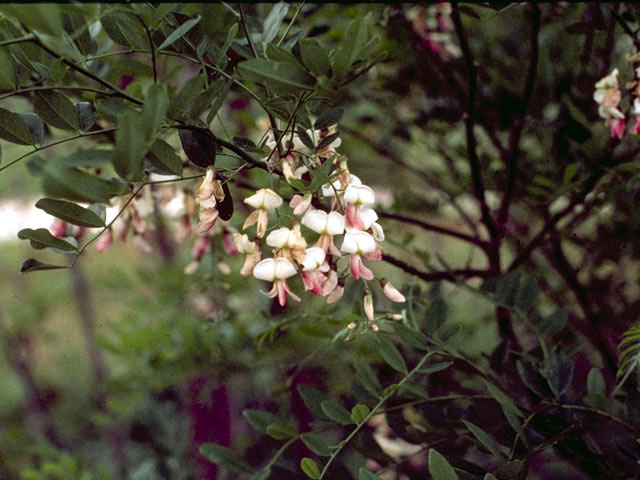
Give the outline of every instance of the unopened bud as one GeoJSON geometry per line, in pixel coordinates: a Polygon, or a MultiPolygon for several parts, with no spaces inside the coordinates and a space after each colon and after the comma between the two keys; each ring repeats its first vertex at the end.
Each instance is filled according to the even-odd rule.
{"type": "Polygon", "coordinates": [[[380,280],[380,284],[383,289],[384,295],[392,301],[398,303],[402,303],[406,301],[406,299],[403,294],[394,287],[385,277],[380,280]]]}
{"type": "Polygon", "coordinates": [[[374,319],[374,311],[372,295],[368,289],[365,290],[364,303],[364,310],[367,317],[369,321],[373,321],[374,319]]]}
{"type": "Polygon", "coordinates": [[[355,330],[358,326],[358,322],[354,321],[350,323],[349,323],[346,328],[350,330],[355,330]]]}
{"type": "Polygon", "coordinates": [[[401,314],[387,314],[386,318],[393,321],[398,322],[402,321],[403,317],[401,314]]]}
{"type": "Polygon", "coordinates": [[[369,327],[369,328],[372,332],[376,333],[380,330],[379,329],[378,325],[374,324],[371,324],[369,327]]]}

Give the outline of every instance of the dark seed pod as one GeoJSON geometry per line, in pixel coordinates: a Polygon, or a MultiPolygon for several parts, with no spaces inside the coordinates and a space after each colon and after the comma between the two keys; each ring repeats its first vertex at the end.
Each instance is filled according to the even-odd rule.
{"type": "MultiPolygon", "coordinates": [[[[219,213],[219,217],[223,220],[228,220],[232,217],[234,208],[233,203],[232,197],[229,190],[228,183],[222,183],[222,188],[225,196],[222,201],[217,203],[219,213]]],[[[224,178],[218,174],[218,178],[223,182],[224,182],[224,178]]]]}
{"type": "Polygon", "coordinates": [[[214,166],[216,157],[217,144],[215,135],[206,129],[193,129],[181,128],[179,131],[179,136],[183,150],[191,162],[198,166],[205,168],[210,166],[214,166]]]}

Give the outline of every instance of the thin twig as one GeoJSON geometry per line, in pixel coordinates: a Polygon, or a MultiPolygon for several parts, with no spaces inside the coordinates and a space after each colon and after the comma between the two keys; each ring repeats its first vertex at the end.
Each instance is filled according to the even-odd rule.
{"type": "Polygon", "coordinates": [[[476,269],[459,269],[437,272],[424,272],[409,264],[386,253],[383,253],[382,260],[397,267],[406,272],[417,277],[426,282],[442,281],[443,280],[455,283],[458,283],[460,278],[467,279],[476,277],[485,278],[488,276],[488,271],[476,269]]]}

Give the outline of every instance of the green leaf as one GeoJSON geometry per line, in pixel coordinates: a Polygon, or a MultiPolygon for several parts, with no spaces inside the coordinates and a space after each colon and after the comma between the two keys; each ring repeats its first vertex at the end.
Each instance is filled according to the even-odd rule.
{"type": "Polygon", "coordinates": [[[77,102],[75,106],[79,128],[82,131],[87,131],[95,125],[96,119],[95,113],[92,106],[89,102],[77,102]]]}
{"type": "Polygon", "coordinates": [[[60,11],[60,5],[54,4],[40,4],[34,3],[25,8],[25,5],[15,4],[10,5],[4,4],[0,9],[0,11],[4,12],[8,17],[18,21],[25,26],[32,30],[50,35],[57,38],[63,38],[64,34],[62,26],[60,11]]]}
{"type": "Polygon", "coordinates": [[[131,14],[119,11],[108,14],[100,19],[102,26],[110,39],[118,44],[144,50],[149,48],[145,33],[140,23],[131,14]]]}
{"type": "Polygon", "coordinates": [[[540,334],[548,336],[552,336],[561,331],[565,328],[568,322],[568,313],[566,309],[561,309],[542,319],[538,325],[538,330],[540,334]]]}
{"type": "Polygon", "coordinates": [[[419,373],[424,374],[430,374],[445,370],[455,363],[452,361],[442,361],[444,362],[439,362],[423,366],[418,371],[419,373]]]}
{"type": "Polygon", "coordinates": [[[17,114],[3,108],[0,108],[0,138],[10,142],[22,145],[34,145],[36,142],[29,128],[23,119],[17,114]]]}
{"type": "Polygon", "coordinates": [[[159,51],[164,49],[171,45],[175,42],[181,38],[200,22],[202,16],[198,15],[195,19],[192,19],[185,22],[172,32],[162,43],[157,49],[159,51]]]}
{"type": "Polygon", "coordinates": [[[332,143],[340,136],[340,132],[337,131],[323,138],[320,142],[316,147],[317,150],[320,150],[324,148],[332,143]]]}
{"type": "Polygon", "coordinates": [[[487,473],[483,478],[483,480],[498,480],[495,476],[490,473],[487,473]]]}
{"type": "Polygon", "coordinates": [[[216,156],[217,144],[215,135],[208,130],[202,129],[181,129],[179,131],[179,136],[184,152],[191,162],[200,167],[206,168],[215,164],[216,156]]]}
{"type": "Polygon", "coordinates": [[[485,386],[492,397],[505,409],[514,413],[518,416],[522,417],[523,415],[521,411],[510,397],[505,394],[497,387],[491,383],[484,381],[485,386]]]}
{"type": "Polygon", "coordinates": [[[181,176],[183,171],[183,166],[181,158],[176,153],[172,146],[163,140],[157,138],[147,153],[146,158],[157,173],[167,175],[176,175],[181,176]]]}
{"type": "Polygon", "coordinates": [[[524,276],[524,278],[519,287],[515,300],[515,306],[520,310],[525,313],[529,312],[536,304],[540,289],[536,278],[530,275],[524,276]]]}
{"type": "Polygon", "coordinates": [[[82,16],[75,13],[68,13],[63,11],[62,16],[62,22],[64,29],[73,40],[74,43],[82,55],[87,56],[96,54],[97,48],[96,42],[92,39],[86,23],[82,16]]]}
{"type": "Polygon", "coordinates": [[[280,2],[273,6],[273,7],[267,16],[264,23],[263,30],[263,36],[262,41],[269,44],[276,36],[283,21],[287,14],[289,6],[288,3],[280,2]]]}
{"type": "Polygon", "coordinates": [[[391,341],[380,335],[375,336],[378,351],[384,360],[394,369],[406,374],[408,371],[404,359],[399,351],[391,341]]]}
{"type": "Polygon", "coordinates": [[[54,90],[44,90],[36,92],[33,100],[33,104],[35,112],[42,117],[46,123],[56,128],[66,130],[79,130],[78,114],[74,105],[66,96],[54,90]]]}
{"type": "Polygon", "coordinates": [[[42,144],[44,141],[45,133],[45,129],[44,124],[42,120],[37,114],[29,112],[19,113],[17,115],[27,126],[31,134],[35,144],[42,144]]]}
{"type": "Polygon", "coordinates": [[[321,407],[322,398],[326,396],[313,386],[301,384],[297,386],[297,390],[301,397],[305,405],[316,417],[323,418],[327,418],[321,407]]]}
{"type": "Polygon", "coordinates": [[[104,221],[92,211],[70,202],[48,198],[42,198],[34,205],[38,208],[55,217],[63,220],[74,225],[92,228],[98,228],[106,226],[104,221]]]}
{"type": "Polygon", "coordinates": [[[320,470],[318,466],[314,460],[308,457],[304,457],[301,461],[300,465],[304,473],[310,478],[314,480],[319,479],[321,474],[320,470]]]}
{"type": "Polygon", "coordinates": [[[357,424],[361,423],[365,421],[370,411],[369,407],[366,405],[361,403],[357,403],[351,410],[350,417],[353,422],[357,424]]]}
{"type": "Polygon", "coordinates": [[[145,102],[142,114],[143,127],[147,133],[146,139],[150,139],[159,129],[168,110],[169,105],[169,101],[165,85],[163,84],[153,84],[148,89],[145,96],[145,102]]]}
{"type": "Polygon", "coordinates": [[[587,379],[587,392],[590,394],[597,394],[601,395],[606,396],[606,384],[603,376],[600,370],[594,367],[589,371],[587,379]]]}
{"type": "Polygon", "coordinates": [[[246,409],[242,411],[242,414],[247,420],[251,426],[253,428],[258,432],[265,433],[268,426],[273,423],[277,422],[278,418],[276,415],[270,412],[256,409],[246,409]]]}
{"type": "Polygon", "coordinates": [[[320,405],[322,410],[327,417],[336,422],[347,425],[352,423],[350,412],[340,404],[332,400],[323,400],[320,405]]]}
{"type": "Polygon", "coordinates": [[[11,56],[6,48],[0,48],[0,88],[5,89],[15,89],[16,85],[16,74],[15,69],[14,62],[11,56]]]}
{"type": "Polygon", "coordinates": [[[266,429],[266,434],[273,438],[277,440],[281,440],[293,437],[298,434],[297,430],[285,424],[279,422],[275,422],[268,425],[266,429]]]}
{"type": "Polygon", "coordinates": [[[327,52],[316,39],[308,38],[300,41],[300,54],[304,64],[316,77],[324,75],[327,75],[331,67],[327,52]]]}
{"type": "Polygon", "coordinates": [[[206,80],[204,75],[195,75],[185,82],[177,94],[173,94],[172,93],[168,113],[169,118],[177,116],[181,111],[186,112],[193,99],[205,89],[206,80]]]}
{"type": "Polygon", "coordinates": [[[321,456],[331,456],[331,452],[328,447],[327,443],[319,435],[312,433],[303,433],[300,438],[309,449],[315,454],[321,456]]]}
{"type": "Polygon", "coordinates": [[[344,107],[334,107],[324,112],[318,117],[314,123],[314,129],[319,130],[326,128],[328,128],[333,125],[337,124],[342,117],[344,113],[344,107]]]}
{"type": "Polygon", "coordinates": [[[18,238],[30,241],[31,247],[35,249],[40,250],[48,247],[67,252],[75,252],[78,250],[76,246],[62,239],[54,237],[46,228],[40,228],[35,230],[31,229],[23,229],[18,232],[18,238]]]}
{"type": "Polygon", "coordinates": [[[377,377],[369,364],[358,358],[353,361],[356,372],[356,380],[370,393],[377,398],[381,397],[382,388],[377,377]]]}
{"type": "Polygon", "coordinates": [[[562,181],[563,185],[568,185],[573,179],[578,171],[580,167],[580,162],[575,162],[570,164],[566,167],[564,172],[562,181]]]}
{"type": "Polygon", "coordinates": [[[372,472],[370,471],[365,467],[360,467],[359,471],[358,472],[358,480],[381,480],[381,478],[372,472]]]}
{"type": "Polygon", "coordinates": [[[208,460],[232,472],[243,474],[251,474],[255,472],[255,469],[241,456],[232,450],[216,444],[210,443],[204,443],[199,450],[201,455],[202,455],[208,460]]]}
{"type": "Polygon", "coordinates": [[[308,149],[313,150],[316,148],[312,139],[304,128],[300,125],[298,125],[296,129],[296,132],[298,136],[301,141],[308,149]]]}
{"type": "Polygon", "coordinates": [[[19,272],[22,274],[29,273],[34,271],[38,271],[60,269],[66,269],[70,267],[66,266],[55,265],[43,263],[33,258],[28,258],[22,262],[19,272]]]}
{"type": "Polygon", "coordinates": [[[535,393],[542,397],[548,396],[548,389],[545,384],[546,383],[545,379],[541,376],[536,366],[529,361],[522,359],[518,359],[516,362],[516,368],[521,379],[526,386],[535,393]]]}
{"type": "Polygon", "coordinates": [[[498,442],[489,435],[485,430],[469,421],[463,420],[463,422],[468,429],[485,448],[494,456],[499,459],[504,459],[504,455],[502,453],[500,448],[501,446],[498,442]]]}
{"type": "Polygon", "coordinates": [[[455,471],[444,456],[443,456],[433,448],[429,450],[428,463],[429,472],[434,480],[458,480],[459,478],[455,471]]]}
{"type": "Polygon", "coordinates": [[[144,161],[148,148],[148,137],[142,134],[141,127],[143,121],[143,117],[135,111],[129,111],[118,118],[118,130],[116,133],[116,144],[113,151],[112,163],[117,173],[121,178],[131,181],[137,181],[141,180],[144,172],[144,161]]]}
{"type": "Polygon", "coordinates": [[[291,93],[292,90],[311,90],[315,80],[303,70],[296,66],[290,63],[280,62],[276,62],[266,59],[259,58],[246,60],[238,65],[238,72],[248,80],[261,83],[272,89],[277,93],[291,93]]]}
{"type": "Polygon", "coordinates": [[[210,124],[213,119],[216,115],[220,109],[225,100],[233,85],[233,81],[229,79],[225,84],[212,103],[205,123],[210,124]]]}
{"type": "Polygon", "coordinates": [[[429,393],[425,387],[421,384],[414,382],[409,381],[405,381],[400,388],[398,392],[401,395],[413,396],[419,398],[428,398],[430,397],[429,393]]]}
{"type": "Polygon", "coordinates": [[[108,181],[99,177],[71,168],[66,168],[55,165],[54,162],[47,162],[43,169],[43,189],[46,195],[53,197],[62,198],[72,201],[95,203],[108,203],[112,197],[129,193],[130,190],[128,184],[115,181],[108,181]]]}
{"type": "Polygon", "coordinates": [[[310,191],[314,192],[329,182],[331,168],[332,170],[333,163],[329,158],[317,168],[313,172],[313,178],[309,188],[310,191]]]}
{"type": "Polygon", "coordinates": [[[215,60],[217,64],[222,64],[223,60],[227,55],[227,51],[235,39],[237,35],[239,27],[237,23],[236,23],[231,26],[228,32],[224,43],[222,48],[219,53],[218,57],[215,60]]]}
{"type": "Polygon", "coordinates": [[[423,350],[428,350],[428,340],[426,336],[421,332],[414,330],[403,323],[399,322],[394,322],[393,327],[395,332],[402,341],[411,346],[423,350]]]}

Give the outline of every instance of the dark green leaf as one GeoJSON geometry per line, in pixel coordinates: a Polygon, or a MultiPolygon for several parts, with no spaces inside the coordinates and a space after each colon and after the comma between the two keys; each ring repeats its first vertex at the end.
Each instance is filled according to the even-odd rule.
{"type": "Polygon", "coordinates": [[[156,139],[147,153],[146,158],[154,171],[157,173],[165,175],[176,175],[181,176],[183,168],[182,160],[180,158],[175,152],[172,146],[160,139],[156,139]]]}
{"type": "Polygon", "coordinates": [[[231,26],[228,32],[225,41],[222,48],[219,53],[219,56],[215,59],[216,63],[220,65],[227,56],[227,52],[229,48],[235,39],[237,35],[238,29],[239,27],[237,23],[236,23],[231,26]]]}
{"type": "Polygon", "coordinates": [[[22,145],[34,145],[36,142],[28,126],[22,118],[17,114],[3,108],[0,108],[0,138],[10,142],[22,145]]]}
{"type": "Polygon", "coordinates": [[[229,79],[224,85],[220,92],[216,95],[215,101],[212,102],[206,121],[207,124],[210,124],[213,119],[216,115],[220,109],[225,100],[233,85],[233,81],[229,79]]]}
{"type": "Polygon", "coordinates": [[[508,480],[517,479],[521,478],[520,473],[522,469],[523,465],[523,461],[517,459],[506,463],[500,466],[497,470],[495,475],[498,480],[508,480]]]}
{"type": "Polygon", "coordinates": [[[480,427],[464,419],[463,422],[469,430],[484,447],[495,457],[502,460],[504,457],[501,450],[501,445],[494,439],[484,430],[480,427]]]}
{"type": "Polygon", "coordinates": [[[275,38],[282,23],[282,22],[286,16],[289,6],[286,2],[280,2],[273,6],[273,7],[267,16],[264,23],[262,41],[266,43],[271,42],[275,38]]]}
{"type": "Polygon", "coordinates": [[[400,352],[391,341],[381,335],[377,335],[376,337],[377,350],[385,361],[394,369],[404,373],[408,373],[406,365],[400,352]]]}
{"type": "Polygon", "coordinates": [[[316,39],[308,38],[300,41],[300,55],[305,66],[316,76],[328,75],[330,68],[331,68],[327,52],[316,39]]]}
{"type": "Polygon", "coordinates": [[[320,405],[322,410],[327,417],[339,423],[347,425],[352,423],[349,411],[340,404],[332,400],[323,400],[320,405]]]}
{"type": "Polygon", "coordinates": [[[400,395],[409,396],[413,396],[417,398],[429,398],[430,396],[428,391],[425,386],[419,383],[409,381],[405,381],[402,385],[398,391],[400,395]]]}
{"type": "Polygon", "coordinates": [[[429,450],[428,461],[428,468],[433,480],[458,480],[458,476],[445,457],[433,448],[429,450]]]}
{"type": "Polygon", "coordinates": [[[60,5],[54,4],[41,4],[33,3],[26,9],[24,5],[16,4],[3,4],[0,11],[4,12],[12,19],[17,20],[29,29],[47,34],[57,38],[63,38],[64,34],[60,12],[60,5]]]}
{"type": "Polygon", "coordinates": [[[256,409],[246,409],[242,411],[242,415],[246,418],[249,423],[257,432],[264,433],[269,425],[274,423],[279,419],[276,415],[270,412],[256,409]]]}
{"type": "Polygon", "coordinates": [[[320,478],[320,470],[318,466],[314,460],[308,457],[304,457],[301,461],[300,465],[304,473],[311,479],[315,480],[320,478]]]}
{"type": "Polygon", "coordinates": [[[20,273],[23,274],[28,273],[34,271],[51,270],[58,269],[66,269],[70,267],[66,266],[62,266],[43,263],[33,258],[29,258],[24,260],[20,267],[20,273]]]}
{"type": "Polygon", "coordinates": [[[125,194],[130,191],[128,184],[116,181],[109,181],[93,175],[71,168],[66,168],[55,165],[54,162],[47,162],[43,169],[43,191],[49,196],[66,199],[72,201],[95,203],[108,203],[112,197],[125,194]]]}
{"type": "Polygon", "coordinates": [[[483,480],[498,480],[495,476],[490,473],[487,473],[483,478],[483,480]]]}
{"type": "Polygon", "coordinates": [[[15,68],[13,60],[11,56],[6,48],[0,48],[0,88],[5,89],[11,89],[13,90],[16,86],[16,75],[15,68]]]}
{"type": "Polygon", "coordinates": [[[169,105],[169,100],[167,94],[166,88],[164,84],[153,84],[148,89],[145,96],[145,102],[142,114],[142,125],[147,133],[146,139],[150,139],[159,129],[167,112],[169,105]]]}
{"type": "Polygon", "coordinates": [[[312,139],[307,132],[302,126],[298,125],[296,132],[299,138],[302,142],[308,149],[312,150],[316,149],[312,139]]]}
{"type": "Polygon", "coordinates": [[[241,456],[232,450],[216,444],[210,443],[204,443],[199,450],[201,455],[202,455],[208,460],[230,471],[241,474],[251,474],[255,472],[255,469],[241,456]]]}
{"type": "Polygon", "coordinates": [[[329,449],[327,444],[319,435],[311,433],[303,433],[300,438],[306,446],[315,454],[321,456],[330,456],[331,452],[329,449]]]}
{"type": "Polygon", "coordinates": [[[297,390],[301,397],[305,405],[316,417],[323,418],[327,418],[323,411],[321,407],[321,403],[325,395],[316,388],[309,385],[301,385],[303,384],[297,386],[297,390]]]}
{"type": "Polygon", "coordinates": [[[29,240],[32,248],[40,250],[48,247],[67,252],[76,252],[78,247],[62,239],[54,237],[46,228],[40,228],[35,230],[31,229],[23,229],[18,232],[18,238],[29,240]]]}
{"type": "Polygon", "coordinates": [[[369,364],[358,358],[353,361],[356,372],[356,380],[370,393],[375,397],[379,398],[382,392],[382,389],[379,381],[369,364]]]}
{"type": "Polygon", "coordinates": [[[72,102],[64,95],[54,90],[45,90],[36,92],[33,102],[35,112],[39,114],[44,120],[48,124],[56,128],[67,130],[79,130],[79,125],[77,112],[72,102]]]}
{"type": "Polygon", "coordinates": [[[523,312],[526,313],[530,311],[536,304],[539,293],[539,286],[536,278],[530,275],[524,276],[524,278],[519,287],[515,300],[515,306],[523,312]]]}
{"type": "Polygon", "coordinates": [[[370,411],[369,407],[366,405],[361,403],[357,403],[352,409],[350,415],[351,420],[356,424],[363,423],[366,419],[370,411]]]}
{"type": "Polygon", "coordinates": [[[192,19],[185,22],[172,32],[157,49],[159,51],[164,49],[171,45],[175,42],[181,38],[200,22],[201,18],[199,14],[195,19],[192,19]]]}
{"type": "Polygon", "coordinates": [[[181,128],[179,131],[179,136],[184,151],[187,157],[196,165],[204,168],[215,165],[217,144],[215,136],[209,130],[201,129],[191,129],[181,128]]]}
{"type": "Polygon", "coordinates": [[[601,395],[606,396],[606,384],[603,376],[600,370],[594,367],[590,371],[587,378],[587,392],[590,394],[597,394],[601,395]]]}
{"type": "Polygon", "coordinates": [[[331,168],[332,170],[333,162],[327,158],[318,168],[313,171],[313,178],[311,183],[309,187],[310,191],[314,192],[329,182],[331,168]]]}
{"type": "Polygon", "coordinates": [[[445,370],[455,363],[452,361],[442,361],[444,362],[439,362],[431,364],[425,365],[418,370],[419,373],[424,374],[430,374],[445,370]]]}
{"type": "Polygon", "coordinates": [[[566,327],[568,320],[568,313],[566,309],[561,309],[542,319],[538,325],[538,329],[541,334],[548,336],[552,336],[561,331],[566,327]]]}
{"type": "Polygon", "coordinates": [[[358,480],[381,480],[381,478],[367,469],[366,467],[360,467],[360,468],[358,472],[358,480]]]}
{"type": "Polygon", "coordinates": [[[125,12],[118,11],[109,14],[101,18],[100,21],[105,31],[111,40],[118,44],[144,50],[149,48],[145,33],[140,23],[131,15],[125,12]]]}
{"type": "Polygon", "coordinates": [[[243,149],[253,149],[257,148],[256,144],[251,140],[247,138],[243,137],[237,137],[237,136],[232,138],[234,144],[243,149]]]}
{"type": "Polygon", "coordinates": [[[92,39],[85,21],[82,16],[72,13],[68,13],[63,11],[62,18],[63,27],[72,39],[80,52],[83,56],[95,55],[97,48],[96,42],[92,39]]]}
{"type": "Polygon", "coordinates": [[[296,57],[291,51],[281,47],[272,44],[268,44],[265,51],[267,58],[272,61],[288,63],[293,65],[299,69],[304,70],[303,66],[296,57]]]}
{"type": "Polygon", "coordinates": [[[89,168],[102,168],[110,164],[113,153],[111,149],[79,149],[70,154],[55,160],[55,164],[61,167],[68,168],[74,167],[89,168]]]}
{"type": "Polygon", "coordinates": [[[242,76],[251,81],[263,83],[269,88],[273,89],[277,93],[290,93],[294,90],[307,90],[311,89],[314,83],[314,79],[303,70],[296,66],[290,63],[280,62],[276,62],[266,59],[260,58],[246,60],[238,65],[238,71],[242,76]]]}
{"type": "Polygon", "coordinates": [[[528,361],[520,359],[516,361],[516,368],[521,379],[526,386],[535,393],[542,397],[546,396],[548,393],[548,388],[545,388],[545,381],[534,364],[528,361]]]}
{"type": "Polygon", "coordinates": [[[123,99],[110,97],[97,97],[95,104],[96,108],[99,114],[110,121],[115,122],[119,116],[130,110],[123,99]]]}
{"type": "Polygon", "coordinates": [[[37,114],[29,112],[23,113],[17,113],[18,117],[20,117],[27,126],[36,144],[41,144],[44,142],[45,130],[44,124],[41,118],[37,114]]]}
{"type": "Polygon", "coordinates": [[[143,117],[135,111],[129,111],[118,118],[118,130],[116,133],[116,144],[114,148],[112,160],[114,168],[121,178],[132,181],[140,181],[144,172],[144,161],[148,148],[148,143],[149,137],[143,134],[141,127],[143,121],[143,117]]]}
{"type": "Polygon", "coordinates": [[[340,132],[335,132],[331,134],[322,139],[315,149],[320,150],[324,148],[332,143],[340,136],[340,132]]]}
{"type": "Polygon", "coordinates": [[[485,386],[492,397],[505,409],[514,413],[518,416],[522,416],[522,412],[520,410],[511,398],[505,394],[497,387],[491,383],[484,381],[485,386]]]}
{"type": "Polygon", "coordinates": [[[90,210],[70,202],[48,198],[42,198],[34,205],[38,208],[55,217],[63,220],[74,225],[92,228],[97,228],[104,227],[105,223],[100,217],[90,210]]]}
{"type": "Polygon", "coordinates": [[[193,99],[205,89],[206,80],[204,75],[195,75],[185,82],[184,84],[177,94],[171,95],[170,105],[168,111],[168,116],[170,117],[177,116],[181,111],[186,112],[193,99]]]}
{"type": "Polygon", "coordinates": [[[289,426],[279,422],[275,422],[268,425],[265,432],[269,436],[277,440],[281,440],[293,437],[298,433],[297,430],[289,426]]]}
{"type": "Polygon", "coordinates": [[[314,129],[319,130],[330,127],[331,126],[337,124],[342,117],[344,113],[344,107],[336,107],[328,110],[324,112],[318,117],[314,123],[314,129]]]}
{"type": "Polygon", "coordinates": [[[90,103],[86,102],[77,102],[75,106],[79,128],[82,131],[87,131],[93,127],[96,121],[96,117],[93,108],[90,103]]]}

